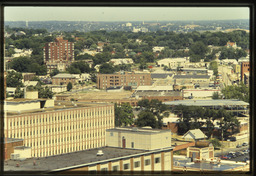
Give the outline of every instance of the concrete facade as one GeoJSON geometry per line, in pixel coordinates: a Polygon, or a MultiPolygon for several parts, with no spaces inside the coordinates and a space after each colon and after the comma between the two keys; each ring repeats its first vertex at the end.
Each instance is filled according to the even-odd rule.
{"type": "MultiPolygon", "coordinates": [[[[57,105],[53,108],[35,111],[32,113],[7,113],[5,129],[5,137],[12,138],[19,138],[24,139],[24,145],[32,148],[32,157],[42,157],[55,155],[72,152],[105,146],[105,130],[114,127],[114,105],[110,104],[90,104],[86,105],[80,104],[71,105],[67,104],[61,105],[57,105]]],[[[27,107],[31,105],[26,105],[27,107]]]]}
{"type": "Polygon", "coordinates": [[[171,147],[171,130],[167,130],[151,129],[134,127],[132,128],[120,128],[108,129],[106,132],[107,146],[126,148],[132,148],[141,149],[152,150],[162,148],[171,147]]]}

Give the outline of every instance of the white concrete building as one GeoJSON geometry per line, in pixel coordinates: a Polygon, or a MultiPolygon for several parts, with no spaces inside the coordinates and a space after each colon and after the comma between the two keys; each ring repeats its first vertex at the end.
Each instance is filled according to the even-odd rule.
{"type": "Polygon", "coordinates": [[[159,64],[162,68],[162,66],[166,66],[170,68],[175,68],[179,66],[179,67],[183,67],[181,66],[185,67],[188,62],[189,64],[189,58],[165,58],[163,59],[162,59],[158,61],[157,60],[158,66],[159,64]]]}
{"type": "Polygon", "coordinates": [[[115,147],[128,148],[140,149],[151,150],[163,148],[171,147],[171,131],[169,130],[151,129],[151,127],[147,128],[146,127],[142,128],[133,127],[133,128],[122,127],[117,127],[115,128],[106,130],[106,142],[107,146],[115,147]]]}

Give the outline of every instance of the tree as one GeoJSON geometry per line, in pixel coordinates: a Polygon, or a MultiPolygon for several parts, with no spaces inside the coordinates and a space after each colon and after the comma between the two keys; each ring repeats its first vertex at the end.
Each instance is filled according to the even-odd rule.
{"type": "Polygon", "coordinates": [[[210,61],[209,69],[212,70],[213,70],[213,73],[216,77],[218,73],[218,65],[216,61],[212,61],[211,63],[210,61]]]}
{"type": "Polygon", "coordinates": [[[53,69],[55,70],[51,71],[50,76],[52,77],[58,74],[59,72],[59,70],[57,69],[53,69]]]}
{"type": "Polygon", "coordinates": [[[67,91],[70,91],[72,88],[73,87],[71,82],[70,81],[67,85],[67,91]]]}
{"type": "Polygon", "coordinates": [[[115,72],[116,71],[114,67],[113,68],[113,64],[108,63],[104,63],[100,66],[99,71],[100,73],[105,74],[111,74],[115,72]]]}
{"type": "Polygon", "coordinates": [[[6,86],[9,87],[22,87],[23,85],[22,80],[23,78],[21,73],[12,71],[8,71],[7,73],[6,80],[6,86]]]}
{"type": "Polygon", "coordinates": [[[238,84],[240,85],[235,85],[227,86],[223,89],[221,91],[225,99],[238,99],[242,101],[249,102],[249,87],[248,87],[242,83],[238,84]]]}
{"type": "Polygon", "coordinates": [[[15,91],[14,98],[24,98],[24,91],[20,89],[22,88],[19,86],[18,86],[15,91]]]}
{"type": "Polygon", "coordinates": [[[135,124],[139,127],[147,126],[151,126],[152,128],[156,128],[158,126],[157,121],[153,113],[149,111],[141,111],[138,115],[138,117],[135,122],[135,124]]]}
{"type": "Polygon", "coordinates": [[[213,139],[208,140],[213,144],[214,148],[218,148],[221,147],[221,144],[219,140],[215,138],[211,138],[213,139]]]}
{"type": "Polygon", "coordinates": [[[166,113],[167,107],[167,106],[160,101],[156,99],[152,99],[150,102],[148,99],[144,99],[140,101],[139,100],[138,105],[143,110],[140,112],[148,112],[152,113],[157,120],[157,123],[156,128],[161,128],[163,124],[162,125],[162,120],[164,116],[168,115],[167,111],[166,113]]]}
{"type": "Polygon", "coordinates": [[[191,45],[189,52],[191,56],[191,61],[194,62],[198,62],[201,60],[199,59],[204,59],[206,55],[209,51],[209,49],[202,41],[198,41],[191,45]]]}
{"type": "Polygon", "coordinates": [[[212,96],[212,99],[221,99],[221,98],[218,92],[214,92],[212,96]]]}
{"type": "Polygon", "coordinates": [[[45,88],[44,88],[40,86],[41,87],[36,88],[38,89],[38,97],[41,98],[50,98],[50,100],[53,96],[53,92],[50,90],[51,89],[46,86],[45,88]]]}
{"type": "Polygon", "coordinates": [[[70,65],[67,69],[67,71],[71,74],[77,74],[86,73],[90,73],[91,71],[91,69],[88,64],[82,61],[77,61],[79,62],[75,62],[70,65]]]}
{"type": "Polygon", "coordinates": [[[131,105],[129,103],[125,103],[120,106],[117,106],[117,104],[115,104],[115,126],[126,126],[131,125],[133,124],[133,120],[134,116],[131,105]]]}

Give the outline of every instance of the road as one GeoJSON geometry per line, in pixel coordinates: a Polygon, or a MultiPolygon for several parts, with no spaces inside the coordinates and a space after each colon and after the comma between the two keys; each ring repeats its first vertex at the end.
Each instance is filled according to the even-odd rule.
{"type": "Polygon", "coordinates": [[[223,74],[222,75],[222,81],[225,86],[232,85],[232,83],[229,78],[228,75],[229,74],[231,73],[231,69],[225,66],[219,66],[219,73],[223,74]]]}

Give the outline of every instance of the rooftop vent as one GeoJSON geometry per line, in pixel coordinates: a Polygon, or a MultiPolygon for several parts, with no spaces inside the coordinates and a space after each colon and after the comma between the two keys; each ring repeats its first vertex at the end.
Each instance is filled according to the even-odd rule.
{"type": "Polygon", "coordinates": [[[101,151],[103,150],[98,150],[97,155],[98,156],[103,156],[105,154],[101,151]]]}
{"type": "Polygon", "coordinates": [[[138,128],[137,127],[133,127],[132,130],[133,131],[138,131],[138,128]]]}

